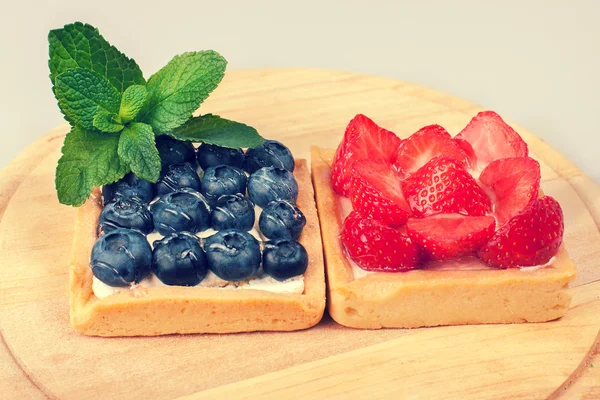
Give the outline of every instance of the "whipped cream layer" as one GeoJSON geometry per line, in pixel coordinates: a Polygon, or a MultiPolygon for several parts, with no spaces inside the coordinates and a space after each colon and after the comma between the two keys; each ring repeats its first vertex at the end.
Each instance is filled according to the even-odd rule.
{"type": "MultiPolygon", "coordinates": [[[[233,282],[223,280],[210,271],[209,271],[204,279],[200,282],[199,287],[203,287],[219,289],[250,289],[261,290],[276,293],[283,293],[302,294],[304,290],[304,276],[300,275],[290,278],[284,281],[278,281],[260,271],[257,276],[247,281],[233,282]]],[[[114,287],[107,285],[95,277],[93,277],[92,289],[96,297],[101,299],[116,293],[127,292],[132,292],[135,296],[135,292],[139,287],[146,288],[163,287],[168,285],[163,284],[155,275],[151,274],[137,285],[133,285],[126,287],[114,287]]]]}

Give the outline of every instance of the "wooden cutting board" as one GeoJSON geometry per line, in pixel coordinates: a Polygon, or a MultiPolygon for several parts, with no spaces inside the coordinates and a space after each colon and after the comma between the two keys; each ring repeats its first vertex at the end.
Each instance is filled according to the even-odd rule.
{"type": "MultiPolygon", "coordinates": [[[[57,204],[53,186],[54,170],[67,127],[63,125],[37,140],[0,173],[0,315],[0,398],[103,398],[118,399],[144,398],[161,399],[186,398],[419,398],[503,399],[526,398],[600,398],[600,357],[593,359],[600,328],[600,186],[549,146],[524,129],[514,125],[529,144],[533,156],[542,163],[543,190],[561,201],[566,220],[565,243],[578,269],[578,276],[572,287],[573,303],[567,315],[559,321],[541,324],[448,327],[408,330],[361,331],[338,326],[327,315],[317,327],[301,332],[102,339],[80,336],[68,325],[67,272],[73,225],[74,209],[57,204]]],[[[308,158],[310,144],[335,148],[349,120],[358,112],[371,116],[377,123],[405,137],[426,124],[439,123],[455,135],[481,107],[436,91],[393,80],[351,73],[300,69],[281,69],[229,72],[221,86],[202,107],[202,113],[211,112],[254,125],[263,136],[284,141],[298,157],[308,158]]]]}

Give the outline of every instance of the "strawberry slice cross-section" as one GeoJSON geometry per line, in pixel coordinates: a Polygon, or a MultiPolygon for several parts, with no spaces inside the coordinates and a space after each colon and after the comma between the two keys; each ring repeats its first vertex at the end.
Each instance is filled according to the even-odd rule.
{"type": "Polygon", "coordinates": [[[454,139],[468,156],[470,168],[474,170],[481,171],[492,161],[503,158],[524,157],[528,156],[528,147],[519,134],[511,127],[496,113],[492,111],[485,111],[477,114],[459,134],[454,139]]]}
{"type": "Polygon", "coordinates": [[[400,226],[405,224],[410,214],[410,209],[402,193],[401,182],[402,175],[396,171],[392,165],[383,161],[361,160],[353,163],[350,184],[350,196],[354,210],[366,217],[370,217],[390,226],[400,226]]]}
{"type": "Polygon", "coordinates": [[[439,156],[431,160],[403,182],[402,189],[411,209],[415,216],[420,217],[443,213],[456,213],[475,216],[482,216],[491,211],[491,203],[489,198],[483,190],[460,162],[453,158],[444,156],[439,156]]]}
{"type": "Polygon", "coordinates": [[[497,219],[499,226],[503,224],[523,209],[538,197],[540,186],[540,180],[541,176],[539,163],[535,160],[529,157],[512,157],[493,161],[484,169],[479,178],[480,183],[484,189],[489,194],[493,204],[493,212],[497,219]]]}
{"type": "Polygon", "coordinates": [[[348,255],[360,268],[371,271],[390,272],[405,271],[420,267],[422,259],[422,252],[419,246],[399,230],[382,224],[378,221],[364,217],[353,210],[345,220],[341,232],[341,240],[348,255]]]}
{"type": "Polygon", "coordinates": [[[401,140],[396,134],[381,127],[364,115],[358,113],[350,122],[347,127],[343,138],[336,151],[333,161],[331,171],[331,179],[334,190],[340,195],[347,197],[349,196],[349,188],[351,169],[353,163],[358,160],[367,159],[384,161],[392,163],[401,140]]]}
{"type": "Polygon", "coordinates": [[[564,219],[561,207],[555,199],[548,195],[534,201],[504,224],[478,252],[479,257],[487,264],[493,267],[502,268],[521,267],[542,265],[548,262],[555,255],[563,240],[564,228],[564,219]]]}
{"type": "Polygon", "coordinates": [[[402,172],[408,175],[415,172],[433,158],[437,156],[444,155],[455,158],[458,161],[466,165],[467,161],[467,156],[458,144],[443,127],[436,125],[430,125],[422,128],[409,137],[400,144],[394,163],[402,172]]]}
{"type": "Polygon", "coordinates": [[[407,232],[409,237],[423,248],[425,255],[432,260],[447,260],[473,254],[489,240],[494,233],[495,225],[495,219],[491,216],[468,216],[457,214],[440,214],[419,219],[409,219],[407,225],[407,232]]]}

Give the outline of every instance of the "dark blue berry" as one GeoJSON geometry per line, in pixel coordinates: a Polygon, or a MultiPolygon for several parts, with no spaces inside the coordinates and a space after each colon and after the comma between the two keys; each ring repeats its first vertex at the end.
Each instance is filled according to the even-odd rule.
{"type": "Polygon", "coordinates": [[[244,154],[241,149],[233,149],[210,144],[202,144],[197,151],[197,156],[198,164],[205,170],[210,167],[221,165],[228,165],[239,168],[243,168],[245,159],[244,154]]]}
{"type": "Polygon", "coordinates": [[[268,204],[263,210],[259,219],[259,229],[264,236],[270,239],[297,239],[299,238],[306,223],[306,219],[304,215],[297,206],[285,200],[277,200],[268,204]]]}
{"type": "Polygon", "coordinates": [[[118,181],[108,185],[103,185],[102,192],[105,205],[116,200],[117,198],[124,197],[130,198],[133,197],[137,197],[147,204],[154,198],[154,188],[152,183],[137,177],[134,173],[130,173],[118,181]]]}
{"type": "Polygon", "coordinates": [[[222,279],[229,281],[239,281],[248,279],[254,276],[258,271],[261,261],[261,256],[259,243],[256,238],[244,231],[231,229],[218,232],[205,240],[204,249],[206,253],[209,267],[213,273],[222,279]]]}
{"type": "Polygon", "coordinates": [[[211,214],[211,220],[212,228],[218,231],[228,229],[236,229],[248,231],[253,228],[255,220],[255,215],[254,204],[246,197],[240,194],[221,196],[213,208],[211,214]]]}
{"type": "Polygon", "coordinates": [[[263,253],[263,271],[277,280],[282,281],[298,275],[302,275],[306,271],[308,264],[308,255],[304,247],[296,241],[290,240],[274,241],[266,242],[263,253]]]}
{"type": "Polygon", "coordinates": [[[188,231],[194,233],[206,230],[210,227],[210,209],[203,195],[198,192],[188,188],[184,188],[177,191],[165,194],[149,207],[152,214],[155,228],[159,233],[165,236],[172,233],[184,231],[188,231]]]}
{"type": "Polygon", "coordinates": [[[177,140],[165,135],[161,135],[156,138],[156,146],[159,152],[161,159],[161,163],[163,168],[169,165],[188,162],[194,164],[195,158],[196,156],[194,147],[191,142],[181,141],[177,140]]]}
{"type": "Polygon", "coordinates": [[[206,275],[208,270],[208,266],[204,250],[201,248],[199,238],[188,232],[180,232],[169,235],[154,243],[154,247],[152,259],[152,270],[159,280],[167,285],[190,286],[194,286],[200,283],[206,275]]]}
{"type": "Polygon", "coordinates": [[[114,202],[107,204],[100,213],[99,220],[98,230],[105,233],[120,228],[138,229],[143,233],[148,234],[154,230],[152,216],[145,203],[136,197],[129,198],[125,197],[120,197],[114,202]]]}
{"type": "Polygon", "coordinates": [[[200,179],[195,169],[191,163],[185,163],[171,164],[162,170],[160,178],[156,184],[156,191],[158,196],[184,188],[190,188],[197,191],[200,191],[201,183],[200,179]]]}
{"type": "Polygon", "coordinates": [[[211,167],[205,170],[201,183],[202,189],[200,190],[210,204],[214,204],[222,195],[245,194],[246,190],[247,178],[244,172],[238,168],[225,165],[219,165],[221,166],[211,167]]]}
{"type": "Polygon", "coordinates": [[[138,231],[129,229],[119,228],[105,234],[100,237],[93,246],[90,265],[94,276],[109,286],[118,287],[122,287],[139,282],[147,276],[151,269],[152,257],[152,250],[144,235],[138,231]]]}
{"type": "Polygon", "coordinates": [[[251,175],[248,181],[248,196],[255,204],[263,208],[267,206],[271,201],[278,200],[287,200],[295,204],[298,194],[298,185],[293,174],[287,170],[274,167],[265,167],[260,169],[251,175]]]}
{"type": "Polygon", "coordinates": [[[245,170],[251,174],[263,167],[275,167],[285,169],[291,172],[293,172],[295,164],[294,159],[290,150],[286,146],[279,142],[274,140],[265,140],[260,146],[248,149],[245,155],[245,170]]]}

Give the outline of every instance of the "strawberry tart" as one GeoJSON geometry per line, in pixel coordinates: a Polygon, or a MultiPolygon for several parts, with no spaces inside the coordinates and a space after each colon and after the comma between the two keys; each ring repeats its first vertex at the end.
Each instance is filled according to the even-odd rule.
{"type": "Polygon", "coordinates": [[[328,310],[333,319],[345,326],[374,329],[388,327],[407,328],[444,325],[498,323],[540,322],[560,318],[567,310],[571,299],[566,288],[575,276],[575,268],[563,245],[564,222],[561,207],[554,198],[544,195],[540,188],[540,164],[528,155],[527,143],[496,112],[487,111],[477,114],[455,138],[439,125],[426,126],[403,140],[362,114],[351,120],[337,149],[312,148],[312,174],[321,226],[328,282],[328,310]]]}

